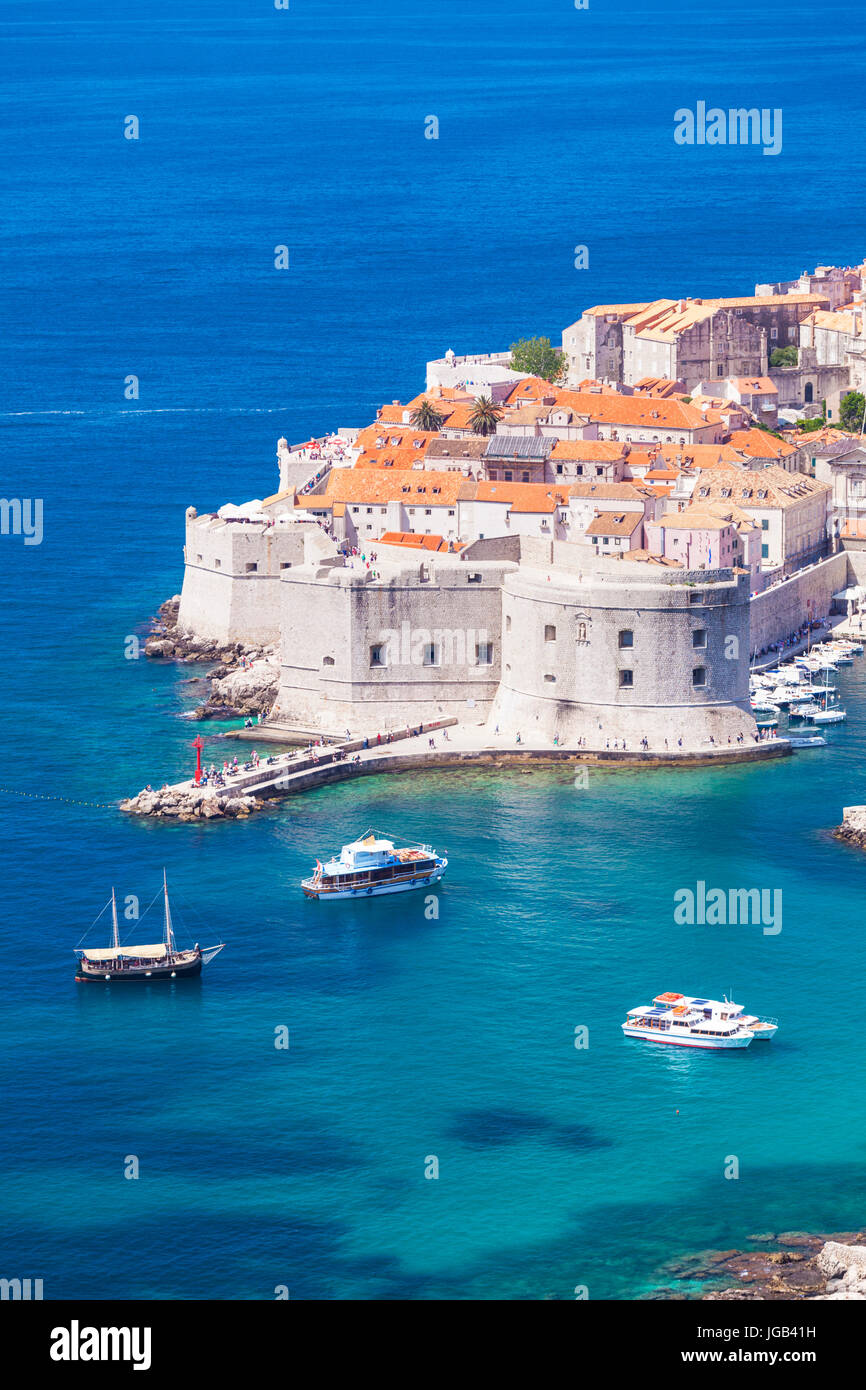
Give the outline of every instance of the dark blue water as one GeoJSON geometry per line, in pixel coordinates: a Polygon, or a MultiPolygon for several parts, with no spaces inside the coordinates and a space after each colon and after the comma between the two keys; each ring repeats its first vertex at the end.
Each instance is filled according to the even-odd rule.
{"type": "Polygon", "coordinates": [[[171,826],[127,822],[110,803],[190,767],[189,672],[126,659],[127,639],[182,581],[183,508],[264,495],[275,484],[275,439],[369,422],[378,403],[417,392],[428,356],[505,346],[522,333],[558,334],[587,304],[673,293],[734,294],[816,264],[862,258],[864,67],[861,8],[836,3],[822,9],[821,64],[845,83],[805,80],[803,35],[813,31],[814,7],[777,3],[687,15],[675,6],[479,3],[263,6],[171,2],[130,9],[75,3],[1,5],[0,421],[4,495],[44,498],[44,543],[0,537],[3,630],[3,962],[0,1274],[44,1278],[46,1296],[269,1298],[280,1284],[295,1298],[460,1297],[635,1296],[652,1287],[670,1254],[741,1242],[757,1231],[863,1225],[865,1131],[856,1038],[866,969],[861,929],[866,860],[825,837],[846,803],[866,800],[863,662],[841,678],[852,719],[825,750],[769,767],[704,773],[593,775],[585,792],[560,775],[455,775],[363,782],[307,796],[246,824],[171,826]],[[73,984],[71,950],[111,889],[150,900],[164,866],[197,936],[229,941],[199,986],[105,992],[73,984]],[[426,919],[422,897],[327,908],[302,899],[297,881],[312,861],[370,825],[450,852],[438,921],[426,919]],[[736,1055],[702,1055],[623,1042],[622,1011],[664,988],[735,995],[784,1021],[777,1041],[736,1055]],[[672,142],[673,110],[698,102],[784,108],[784,150],[679,148],[672,142]],[[783,890],[784,929],[675,927],[672,893],[696,882],[783,890]],[[590,270],[573,269],[575,245],[590,246],[590,270]],[[289,246],[290,270],[274,269],[274,246],[289,246]],[[122,138],[127,115],[140,118],[140,140],[122,138]],[[426,116],[440,118],[440,140],[424,140],[426,116]],[[741,1161],[738,1181],[722,1177],[729,1154],[741,1161]],[[123,1178],[126,1156],[138,1156],[140,1178],[123,1178]],[[128,375],[140,378],[139,399],[123,398],[128,375]],[[278,1027],[291,1030],[288,1052],[273,1047],[278,1027]]]}

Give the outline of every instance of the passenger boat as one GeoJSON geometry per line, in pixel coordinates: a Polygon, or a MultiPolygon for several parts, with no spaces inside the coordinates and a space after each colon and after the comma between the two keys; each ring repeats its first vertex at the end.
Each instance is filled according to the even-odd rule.
{"type": "Polygon", "coordinates": [[[120,945],[116,900],[114,888],[111,897],[112,921],[112,943],[107,949],[75,948],[79,959],[75,978],[77,982],[120,982],[169,980],[200,975],[204,965],[223,949],[224,943],[202,949],[197,943],[192,949],[182,950],[177,947],[172,924],[165,872],[163,878],[164,914],[164,935],[160,943],[120,945]]]}
{"type": "Polygon", "coordinates": [[[718,1050],[748,1047],[754,1039],[769,1040],[779,1028],[777,1020],[745,1015],[742,1006],[725,999],[720,1001],[667,992],[655,997],[651,1005],[630,1010],[621,1028],[626,1036],[681,1046],[718,1050]]]}
{"type": "Polygon", "coordinates": [[[394,842],[371,831],[361,838],[342,847],[340,855],[323,863],[317,860],[315,872],[300,883],[303,891],[307,897],[336,899],[391,894],[432,884],[440,880],[447,866],[447,859],[436,854],[429,844],[416,844],[396,849],[394,842]]]}

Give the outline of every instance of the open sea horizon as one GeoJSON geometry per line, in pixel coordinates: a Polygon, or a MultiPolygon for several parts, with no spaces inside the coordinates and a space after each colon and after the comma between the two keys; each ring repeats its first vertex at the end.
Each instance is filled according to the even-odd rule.
{"type": "Polygon", "coordinates": [[[669,295],[736,295],[816,266],[863,260],[864,64],[861,9],[835,0],[821,10],[820,65],[846,74],[828,103],[825,82],[806,82],[803,62],[816,11],[798,1],[684,14],[681,7],[480,0],[359,6],[336,0],[276,10],[230,1],[155,0],[143,10],[32,0],[1,4],[0,424],[6,496],[44,499],[43,543],[0,537],[5,755],[0,781],[3,959],[0,1277],[43,1278],[45,1299],[272,1299],[281,1285],[296,1299],[456,1299],[639,1298],[670,1282],[667,1261],[695,1250],[745,1248],[758,1233],[866,1228],[866,1128],[854,1024],[866,987],[862,926],[866,857],[831,839],[844,805],[866,802],[866,657],[837,677],[849,720],[819,749],[767,764],[712,769],[595,771],[582,791],[565,771],[460,771],[363,779],[289,799],[244,823],[166,825],[123,817],[118,800],[191,770],[194,724],[198,668],[127,659],[128,641],[181,585],[184,512],[269,495],[276,482],[276,443],[370,422],[380,404],[416,394],[432,357],[506,348],[519,336],[560,334],[588,305],[669,295]],[[75,985],[73,949],[111,893],[151,900],[165,865],[180,924],[198,939],[228,942],[199,982],[127,991],[75,985]],[[313,862],[370,827],[447,852],[437,920],[425,917],[423,893],[331,906],[304,900],[298,884],[313,862]],[[782,1020],[776,1040],[729,1055],[656,1047],[622,1039],[624,1012],[666,989],[735,999],[782,1020]],[[674,145],[673,112],[697,102],[784,110],[783,153],[674,145]],[[696,883],[782,891],[783,928],[677,926],[673,894],[696,883]],[[589,246],[589,270],[574,269],[575,246],[589,246]],[[289,247],[289,270],[274,269],[276,246],[289,247]],[[429,115],[439,117],[439,140],[423,138],[429,115]]]}

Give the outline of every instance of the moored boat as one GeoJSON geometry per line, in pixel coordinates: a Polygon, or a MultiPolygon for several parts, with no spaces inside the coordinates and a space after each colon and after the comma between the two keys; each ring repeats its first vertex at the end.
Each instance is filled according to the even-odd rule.
{"type": "Polygon", "coordinates": [[[417,844],[396,848],[394,842],[371,831],[358,840],[344,846],[339,855],[323,863],[317,860],[315,872],[300,883],[304,894],[312,898],[340,899],[390,894],[430,885],[440,880],[447,866],[447,859],[436,854],[429,844],[417,844]]]}
{"type": "Polygon", "coordinates": [[[112,914],[112,941],[108,948],[76,948],[78,964],[75,978],[77,982],[121,982],[169,980],[200,975],[204,965],[223,949],[224,943],[202,948],[197,943],[191,949],[179,949],[176,943],[171,916],[165,872],[163,878],[164,914],[164,930],[162,942],[126,945],[120,943],[115,892],[112,888],[111,904],[112,914]]]}
{"type": "Polygon", "coordinates": [[[622,1029],[625,1036],[681,1046],[716,1050],[739,1049],[747,1047],[757,1038],[768,1040],[777,1032],[778,1022],[774,1019],[766,1019],[743,1014],[743,1007],[726,999],[721,1001],[667,992],[654,997],[652,1004],[629,1010],[622,1029]]]}

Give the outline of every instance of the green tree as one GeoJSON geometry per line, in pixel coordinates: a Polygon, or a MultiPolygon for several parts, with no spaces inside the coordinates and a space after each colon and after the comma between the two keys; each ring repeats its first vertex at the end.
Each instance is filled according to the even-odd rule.
{"type": "Polygon", "coordinates": [[[787,346],[774,349],[770,356],[769,365],[775,367],[796,366],[798,363],[798,348],[795,346],[787,346]]]}
{"type": "Polygon", "coordinates": [[[444,416],[437,411],[429,399],[423,398],[410,417],[410,423],[414,429],[430,432],[436,432],[440,430],[444,422],[444,416]]]}
{"type": "Polygon", "coordinates": [[[845,430],[859,433],[862,426],[866,401],[862,392],[849,392],[841,399],[839,411],[839,425],[845,430]]]}
{"type": "Polygon", "coordinates": [[[512,370],[530,374],[547,381],[556,382],[565,374],[566,358],[563,352],[552,347],[548,337],[522,338],[511,345],[511,357],[510,366],[512,370]]]}
{"type": "Polygon", "coordinates": [[[469,424],[474,434],[483,436],[487,436],[495,433],[498,421],[502,418],[502,410],[488,397],[482,396],[475,399],[474,406],[469,418],[469,424]]]}

